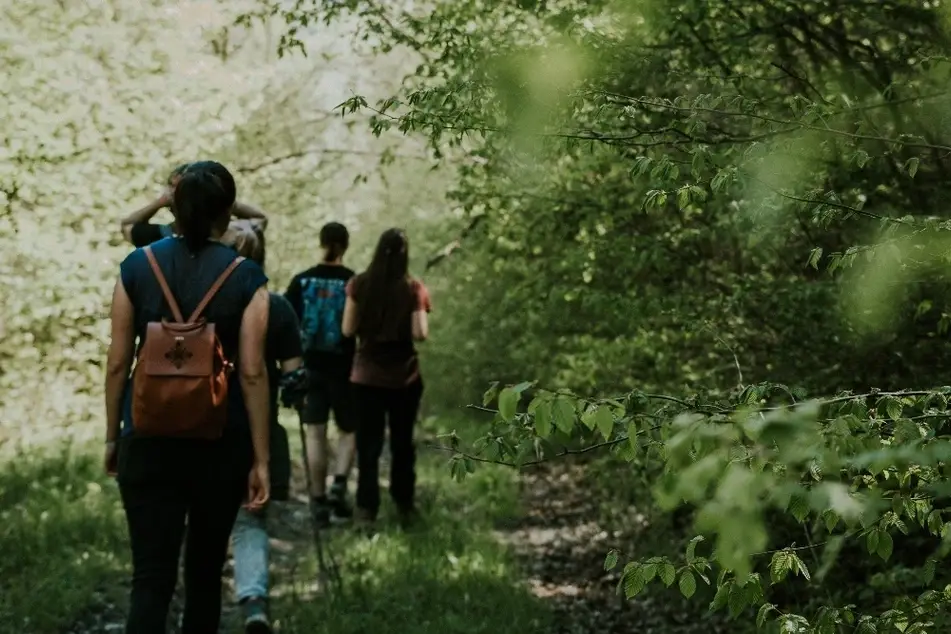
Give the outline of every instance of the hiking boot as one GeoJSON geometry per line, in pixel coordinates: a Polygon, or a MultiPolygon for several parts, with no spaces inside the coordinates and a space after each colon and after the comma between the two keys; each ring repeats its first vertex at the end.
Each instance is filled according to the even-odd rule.
{"type": "Polygon", "coordinates": [[[245,634],[272,634],[273,631],[270,624],[267,611],[267,603],[265,599],[255,597],[247,600],[241,603],[242,613],[244,621],[245,634]]]}
{"type": "Polygon", "coordinates": [[[353,511],[346,499],[346,484],[335,484],[331,486],[328,498],[330,509],[330,522],[338,524],[349,522],[353,517],[353,511]]]}
{"type": "Polygon", "coordinates": [[[330,526],[331,514],[332,507],[326,497],[314,498],[312,502],[313,505],[312,510],[313,520],[317,528],[326,528],[330,526]]]}

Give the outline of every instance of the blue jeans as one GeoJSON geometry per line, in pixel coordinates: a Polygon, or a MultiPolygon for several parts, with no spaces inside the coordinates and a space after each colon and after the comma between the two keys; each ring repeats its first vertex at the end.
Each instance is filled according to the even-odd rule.
{"type": "Polygon", "coordinates": [[[242,507],[239,511],[232,531],[234,566],[235,595],[238,602],[251,598],[266,598],[268,594],[269,572],[269,540],[267,532],[266,513],[252,514],[242,507]]]}

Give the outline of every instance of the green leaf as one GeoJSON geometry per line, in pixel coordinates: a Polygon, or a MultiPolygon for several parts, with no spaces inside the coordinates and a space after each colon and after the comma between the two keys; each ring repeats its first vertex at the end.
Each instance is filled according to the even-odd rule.
{"type": "Polygon", "coordinates": [[[728,602],[730,615],[734,618],[740,615],[747,606],[747,600],[745,591],[741,588],[734,586],[730,593],[728,602]]]}
{"type": "Polygon", "coordinates": [[[594,417],[597,428],[606,441],[610,439],[613,433],[614,423],[614,419],[612,411],[608,405],[600,405],[596,411],[594,417]]]}
{"type": "Polygon", "coordinates": [[[485,407],[489,406],[492,402],[498,396],[499,386],[498,382],[493,382],[483,395],[483,406],[485,407]]]}
{"type": "Polygon", "coordinates": [[[762,628],[765,623],[768,616],[772,612],[776,610],[776,608],[774,605],[766,603],[761,606],[758,611],[756,623],[758,628],[762,628]]]}
{"type": "Polygon", "coordinates": [[[581,422],[590,430],[592,430],[596,427],[596,423],[595,419],[596,409],[586,409],[580,417],[581,422]]]}
{"type": "Polygon", "coordinates": [[[508,422],[514,420],[520,395],[511,388],[506,388],[501,391],[498,400],[498,406],[499,412],[503,419],[508,422]]]}
{"type": "Polygon", "coordinates": [[[807,567],[799,556],[792,551],[789,555],[791,560],[793,570],[802,575],[807,581],[812,579],[807,567]]]}
{"type": "Polygon", "coordinates": [[[787,551],[783,550],[773,554],[769,567],[771,580],[773,584],[779,583],[786,578],[792,567],[792,561],[787,551]]]}
{"type": "Polygon", "coordinates": [[[878,551],[879,537],[881,531],[876,528],[869,530],[866,536],[866,544],[869,554],[874,554],[878,551]]]}
{"type": "Polygon", "coordinates": [[[692,563],[695,560],[696,556],[695,554],[697,545],[705,539],[703,535],[698,535],[691,539],[687,546],[686,551],[686,559],[688,563],[692,563]]]}
{"type": "Polygon", "coordinates": [[[877,546],[877,553],[883,560],[887,561],[890,557],[893,551],[893,538],[887,531],[881,530],[877,546]]]}
{"type": "Polygon", "coordinates": [[[626,565],[623,581],[623,585],[626,598],[631,599],[641,592],[645,588],[646,583],[644,579],[643,572],[640,563],[633,563],[626,565]]]}
{"type": "Polygon", "coordinates": [[[860,168],[864,167],[867,163],[870,157],[867,152],[860,150],[855,153],[854,157],[857,165],[860,168]]]}
{"type": "Polygon", "coordinates": [[[690,203],[690,195],[689,188],[685,186],[680,188],[677,193],[677,202],[678,208],[682,210],[686,208],[690,203]]]}
{"type": "Polygon", "coordinates": [[[516,385],[511,388],[516,393],[520,394],[532,386],[535,382],[523,382],[516,385]]]}
{"type": "Polygon", "coordinates": [[[666,563],[661,566],[659,573],[660,578],[666,587],[670,587],[674,582],[676,578],[676,569],[671,563],[666,563]]]}
{"type": "Polygon", "coordinates": [[[933,582],[937,563],[935,559],[929,557],[922,568],[922,577],[926,585],[930,585],[933,582]]]}
{"type": "Polygon", "coordinates": [[[619,551],[616,549],[611,549],[607,554],[604,563],[604,570],[609,571],[615,568],[618,562],[619,558],[619,551]]]}
{"type": "Polygon", "coordinates": [[[556,427],[560,430],[566,433],[570,433],[574,427],[575,417],[575,410],[574,406],[568,398],[564,397],[559,397],[554,400],[553,407],[553,419],[556,427]]]}
{"type": "Polygon", "coordinates": [[[823,512],[822,517],[824,521],[827,532],[832,532],[839,522],[839,518],[835,512],[830,509],[823,512]]]}
{"type": "Polygon", "coordinates": [[[919,159],[916,157],[910,157],[905,163],[905,169],[908,174],[911,178],[914,178],[917,172],[919,165],[919,159]]]}
{"type": "Polygon", "coordinates": [[[808,266],[812,267],[813,269],[818,270],[818,265],[821,258],[823,254],[823,249],[820,247],[815,247],[811,252],[808,261],[808,266]]]}
{"type": "Polygon", "coordinates": [[[679,580],[679,588],[684,597],[689,599],[695,594],[697,586],[695,577],[691,571],[688,570],[683,572],[679,580]]]}
{"type": "Polygon", "coordinates": [[[731,590],[734,586],[733,581],[723,584],[718,587],[714,598],[708,608],[712,611],[717,610],[727,605],[731,590]]]}
{"type": "Polygon", "coordinates": [[[886,414],[893,420],[897,420],[901,417],[903,409],[903,405],[898,399],[892,398],[888,398],[886,402],[886,414]]]}
{"type": "Polygon", "coordinates": [[[534,426],[537,435],[542,438],[548,438],[552,432],[552,415],[550,402],[546,400],[538,403],[534,409],[534,426]]]}
{"type": "Polygon", "coordinates": [[[643,564],[642,568],[642,572],[645,584],[653,580],[659,571],[659,563],[649,561],[643,564]]]}
{"type": "Polygon", "coordinates": [[[802,523],[808,515],[809,511],[809,505],[807,499],[801,495],[795,494],[790,499],[788,510],[794,516],[798,522],[802,523]]]}

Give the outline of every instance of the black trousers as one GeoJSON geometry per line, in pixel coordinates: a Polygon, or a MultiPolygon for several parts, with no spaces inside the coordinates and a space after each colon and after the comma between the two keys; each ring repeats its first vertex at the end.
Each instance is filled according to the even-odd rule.
{"type": "Polygon", "coordinates": [[[408,511],[414,508],[415,484],[416,480],[415,465],[416,461],[414,431],[423,389],[422,381],[418,380],[412,384],[398,389],[359,385],[354,385],[358,422],[356,435],[358,474],[356,505],[371,518],[376,518],[380,505],[379,466],[387,425],[390,432],[391,468],[390,483],[390,495],[399,510],[408,511]]]}
{"type": "Polygon", "coordinates": [[[222,597],[222,572],[226,558],[229,538],[238,510],[247,491],[247,457],[222,446],[224,442],[183,441],[133,438],[124,440],[120,449],[119,486],[127,520],[132,551],[133,569],[130,609],[125,630],[127,634],[166,634],[168,613],[178,576],[180,553],[185,542],[184,569],[185,603],[182,625],[182,634],[217,634],[220,622],[222,597]]]}

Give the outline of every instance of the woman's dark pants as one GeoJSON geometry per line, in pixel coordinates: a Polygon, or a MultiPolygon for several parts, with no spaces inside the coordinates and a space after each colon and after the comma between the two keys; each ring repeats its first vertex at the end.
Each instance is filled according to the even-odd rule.
{"type": "Polygon", "coordinates": [[[184,578],[185,602],[182,626],[182,634],[217,634],[221,615],[222,575],[230,535],[238,510],[247,491],[247,479],[250,460],[246,448],[235,446],[236,442],[129,438],[121,441],[119,457],[119,487],[127,519],[132,551],[133,569],[130,609],[126,626],[126,634],[166,634],[170,604],[178,577],[180,553],[184,542],[184,578]]]}
{"type": "Polygon", "coordinates": [[[415,451],[414,432],[424,385],[420,379],[412,384],[402,388],[386,388],[362,385],[354,385],[357,412],[359,424],[356,435],[358,474],[356,505],[370,519],[375,519],[380,507],[379,462],[382,452],[387,425],[389,427],[391,460],[390,495],[400,512],[413,512],[416,476],[415,469],[416,456],[415,451]]]}

